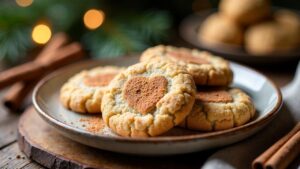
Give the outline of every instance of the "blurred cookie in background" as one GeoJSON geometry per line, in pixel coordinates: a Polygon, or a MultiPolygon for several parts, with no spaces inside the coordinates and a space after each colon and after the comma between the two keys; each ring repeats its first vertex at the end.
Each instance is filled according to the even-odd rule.
{"type": "Polygon", "coordinates": [[[285,28],[288,33],[288,40],[293,42],[290,43],[294,43],[295,47],[300,45],[300,19],[299,15],[294,12],[290,10],[282,9],[283,10],[278,10],[274,12],[273,17],[276,22],[281,25],[284,30],[285,28]]]}
{"type": "Polygon", "coordinates": [[[243,41],[243,31],[241,27],[227,18],[219,14],[215,13],[208,17],[202,24],[198,33],[198,39],[208,44],[216,45],[219,44],[230,44],[241,45],[243,41]]]}
{"type": "Polygon", "coordinates": [[[274,21],[270,21],[268,22],[263,22],[259,24],[252,26],[246,31],[245,36],[245,47],[248,52],[252,54],[258,55],[266,55],[271,54],[277,52],[286,52],[295,49],[297,46],[297,37],[299,33],[293,32],[288,29],[286,24],[285,26],[274,21]]]}
{"type": "Polygon", "coordinates": [[[269,0],[222,0],[219,5],[219,9],[221,14],[234,21],[243,25],[247,25],[255,23],[260,21],[266,18],[270,15],[270,4],[269,0]]]}
{"type": "Polygon", "coordinates": [[[219,8],[198,12],[185,18],[180,26],[180,34],[183,39],[192,45],[200,49],[209,51],[218,55],[220,55],[228,59],[252,65],[281,64],[284,62],[291,63],[299,60],[300,54],[300,11],[286,9],[279,7],[272,7],[271,0],[220,0],[219,8]],[[271,61],[269,57],[273,58],[271,61]]]}

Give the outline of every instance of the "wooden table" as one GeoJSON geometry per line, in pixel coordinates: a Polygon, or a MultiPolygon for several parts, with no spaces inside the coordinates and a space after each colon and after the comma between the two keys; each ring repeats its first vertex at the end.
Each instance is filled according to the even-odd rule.
{"type": "MultiPolygon", "coordinates": [[[[17,142],[16,143],[17,137],[17,125],[20,113],[12,112],[8,111],[1,103],[0,106],[0,169],[5,168],[9,169],[14,168],[26,168],[30,169],[45,168],[27,158],[19,149],[17,142]]],[[[294,66],[284,70],[283,71],[279,69],[267,70],[265,69],[259,70],[271,78],[275,83],[281,87],[291,81],[295,70],[295,66],[294,66]]],[[[0,98],[2,98],[4,91],[0,92],[0,98]]]]}

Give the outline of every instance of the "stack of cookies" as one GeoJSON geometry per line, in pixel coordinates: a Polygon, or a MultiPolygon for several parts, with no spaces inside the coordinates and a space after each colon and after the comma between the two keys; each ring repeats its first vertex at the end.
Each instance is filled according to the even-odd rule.
{"type": "Polygon", "coordinates": [[[198,37],[200,41],[210,45],[215,45],[215,46],[227,44],[238,46],[243,46],[249,53],[257,56],[262,55],[267,55],[280,52],[283,53],[293,50],[300,46],[300,18],[298,14],[289,10],[281,9],[272,11],[271,8],[270,0],[221,0],[219,6],[219,11],[209,16],[201,25],[198,33],[198,37]]]}
{"type": "Polygon", "coordinates": [[[61,102],[67,108],[76,112],[83,113],[98,113],[102,112],[102,117],[106,125],[114,132],[121,136],[132,137],[141,137],[158,136],[177,126],[193,130],[203,131],[207,132],[219,130],[223,130],[243,125],[252,119],[255,114],[255,109],[250,97],[246,93],[239,89],[229,87],[233,79],[233,75],[228,62],[222,58],[213,55],[207,52],[162,45],[150,48],[143,52],[140,58],[140,63],[124,68],[110,66],[102,67],[98,67],[90,70],[86,70],[72,77],[68,81],[61,89],[61,102]]]}

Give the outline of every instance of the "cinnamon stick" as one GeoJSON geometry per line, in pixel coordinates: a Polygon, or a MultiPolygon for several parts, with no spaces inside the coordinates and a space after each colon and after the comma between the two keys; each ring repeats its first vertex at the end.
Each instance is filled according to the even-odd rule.
{"type": "Polygon", "coordinates": [[[35,79],[43,74],[43,72],[51,70],[58,68],[75,60],[78,60],[83,57],[83,52],[82,48],[79,43],[75,42],[74,42],[58,50],[53,59],[48,62],[34,62],[36,61],[26,63],[22,65],[18,66],[2,72],[0,74],[0,89],[4,88],[13,83],[20,81],[24,81],[35,79]]]}
{"type": "Polygon", "coordinates": [[[29,80],[33,79],[38,76],[39,76],[41,72],[45,71],[45,68],[42,66],[33,62],[30,62],[23,64],[7,70],[0,73],[0,89],[1,89],[8,86],[13,83],[24,80],[29,80]]]}
{"type": "Polygon", "coordinates": [[[276,168],[288,165],[295,157],[300,151],[300,143],[299,136],[300,126],[300,122],[298,122],[296,126],[286,135],[278,141],[272,146],[257,158],[253,161],[252,166],[253,169],[270,168],[276,168]]]}
{"type": "Polygon", "coordinates": [[[68,39],[67,35],[64,33],[59,33],[55,34],[43,49],[38,55],[35,60],[37,62],[44,63],[49,61],[54,57],[53,54],[54,53],[60,48],[67,43],[68,39]]]}
{"type": "MultiPolygon", "coordinates": [[[[21,106],[28,93],[32,90],[35,85],[40,78],[38,78],[33,81],[32,80],[28,81],[24,81],[16,82],[6,93],[3,98],[3,102],[6,107],[12,110],[16,110],[20,109],[21,106]]],[[[35,60],[34,61],[42,64],[46,62],[49,62],[54,56],[56,51],[60,48],[65,44],[67,43],[68,39],[66,34],[64,33],[56,33],[51,39],[43,49],[37,56],[35,60]]]]}
{"type": "Polygon", "coordinates": [[[83,50],[81,46],[78,42],[74,42],[64,47],[59,49],[55,54],[53,59],[52,59],[48,62],[43,64],[42,66],[46,68],[49,71],[51,71],[58,68],[75,61],[83,58],[84,54],[83,50]]]}
{"type": "Polygon", "coordinates": [[[298,132],[289,139],[265,164],[266,168],[267,169],[283,169],[287,168],[290,163],[295,159],[300,152],[300,132],[298,129],[298,132]]]}
{"type": "Polygon", "coordinates": [[[14,84],[5,95],[3,99],[3,102],[5,106],[11,110],[19,110],[23,103],[23,101],[29,93],[30,93],[37,82],[37,81],[32,82],[32,81],[28,82],[19,82],[14,84]]]}

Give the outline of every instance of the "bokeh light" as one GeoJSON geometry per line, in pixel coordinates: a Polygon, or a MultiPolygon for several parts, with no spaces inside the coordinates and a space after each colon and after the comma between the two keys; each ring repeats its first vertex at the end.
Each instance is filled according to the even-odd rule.
{"type": "Polygon", "coordinates": [[[96,29],[101,26],[104,21],[105,17],[104,11],[95,9],[91,9],[89,10],[84,14],[83,21],[85,26],[89,29],[96,29]]]}
{"type": "Polygon", "coordinates": [[[33,41],[37,43],[38,44],[43,44],[47,43],[50,39],[52,34],[50,27],[44,24],[40,24],[36,25],[33,29],[32,33],[32,37],[33,41]]]}
{"type": "Polygon", "coordinates": [[[16,0],[17,5],[21,6],[22,7],[26,7],[30,6],[33,2],[33,0],[16,0]]]}

